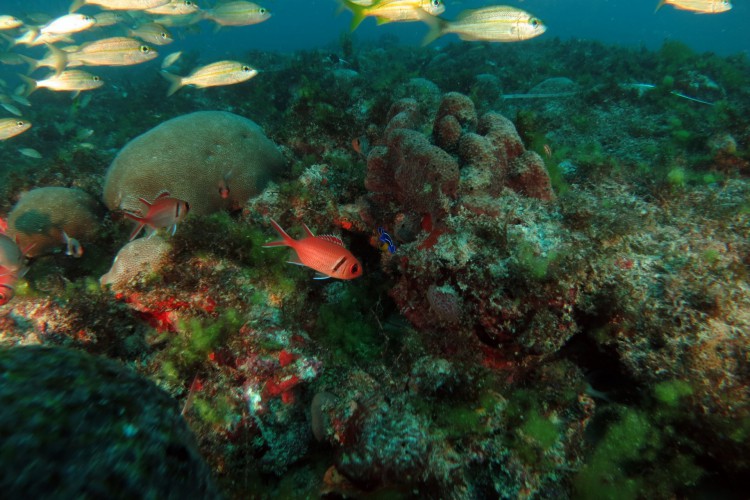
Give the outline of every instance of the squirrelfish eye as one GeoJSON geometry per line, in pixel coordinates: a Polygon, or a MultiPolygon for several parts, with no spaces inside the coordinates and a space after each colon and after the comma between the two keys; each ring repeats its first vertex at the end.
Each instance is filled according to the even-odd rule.
{"type": "Polygon", "coordinates": [[[357,274],[359,271],[359,265],[355,263],[351,267],[351,273],[353,274],[357,274]]]}

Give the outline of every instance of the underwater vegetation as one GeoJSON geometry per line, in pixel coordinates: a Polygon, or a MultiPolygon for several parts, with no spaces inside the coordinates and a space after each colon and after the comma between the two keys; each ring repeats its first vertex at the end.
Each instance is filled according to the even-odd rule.
{"type": "MultiPolygon", "coordinates": [[[[672,40],[656,51],[606,46],[595,42],[544,40],[523,46],[454,44],[435,50],[405,50],[397,44],[370,46],[344,35],[338,48],[289,54],[251,54],[270,69],[242,88],[183,89],[168,100],[150,89],[161,77],[145,74],[138,85],[124,80],[121,92],[104,92],[84,106],[51,96],[30,110],[35,127],[1,144],[0,219],[13,231],[46,212],[48,240],[19,258],[24,242],[2,239],[0,285],[13,287],[13,297],[0,307],[0,364],[4,376],[23,371],[44,390],[24,400],[8,394],[2,405],[21,414],[31,405],[100,393],[136,413],[128,425],[103,410],[86,415],[121,431],[101,438],[103,448],[78,452],[92,454],[121,446],[122,431],[169,458],[150,476],[158,487],[173,458],[208,493],[234,498],[609,498],[742,497],[750,464],[750,314],[750,60],[697,53],[672,40]],[[363,273],[350,280],[314,280],[311,268],[289,265],[290,252],[263,246],[278,238],[271,219],[296,239],[304,237],[303,225],[354,255],[363,273]],[[148,211],[164,192],[189,205],[186,217],[148,211]],[[150,219],[156,234],[127,241],[133,228],[123,210],[150,219]],[[42,188],[67,193],[73,202],[46,195],[30,209],[26,205],[42,188]],[[93,136],[76,130],[80,122],[101,124],[93,136]],[[17,154],[22,146],[39,149],[41,159],[17,154]],[[53,353],[42,363],[23,360],[42,351],[53,353]],[[93,392],[81,395],[71,388],[73,378],[93,392]],[[122,377],[134,386],[119,388],[106,377],[122,377]],[[71,212],[74,220],[54,221],[71,212]]],[[[49,416],[63,429],[77,416],[82,398],[49,416]]],[[[1,423],[3,436],[14,436],[16,421],[1,423]]]]}

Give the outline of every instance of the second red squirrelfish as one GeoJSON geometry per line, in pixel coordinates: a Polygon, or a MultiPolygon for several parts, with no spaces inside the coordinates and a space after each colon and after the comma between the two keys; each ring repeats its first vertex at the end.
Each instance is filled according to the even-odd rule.
{"type": "Polygon", "coordinates": [[[189,206],[188,202],[173,197],[167,192],[163,192],[157,196],[155,200],[151,203],[143,198],[139,198],[142,203],[146,205],[148,209],[145,215],[128,212],[124,212],[125,216],[137,222],[137,225],[130,236],[131,242],[145,226],[152,230],[172,227],[172,235],[176,229],[176,225],[186,217],[189,211],[189,206]]]}
{"type": "Polygon", "coordinates": [[[303,224],[306,237],[296,240],[291,237],[272,219],[271,224],[282,237],[282,240],[266,243],[263,247],[286,246],[291,247],[296,253],[297,260],[291,260],[290,263],[306,266],[318,272],[314,279],[322,279],[333,278],[349,280],[359,277],[362,273],[362,266],[353,254],[345,248],[341,238],[329,235],[315,236],[309,228],[303,224]]]}

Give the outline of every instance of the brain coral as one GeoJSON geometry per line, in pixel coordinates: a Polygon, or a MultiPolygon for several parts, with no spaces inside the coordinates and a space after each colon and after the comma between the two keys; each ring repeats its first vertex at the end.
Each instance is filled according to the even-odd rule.
{"type": "Polygon", "coordinates": [[[165,392],[148,380],[112,361],[81,352],[54,347],[26,346],[0,350],[0,406],[0,457],[2,468],[0,484],[5,498],[221,498],[199,453],[194,438],[181,416],[177,403],[165,392]]]}
{"type": "Polygon", "coordinates": [[[23,195],[9,214],[8,223],[8,235],[17,239],[20,249],[30,248],[26,253],[31,257],[50,252],[56,248],[64,248],[66,244],[63,231],[70,237],[79,240],[85,248],[86,242],[95,237],[101,225],[97,214],[100,205],[93,197],[78,189],[58,187],[44,187],[31,190],[23,195]]]}
{"type": "Polygon", "coordinates": [[[139,197],[151,201],[164,191],[188,202],[192,213],[207,214],[223,209],[243,206],[249,197],[262,191],[269,179],[281,172],[285,165],[282,155],[272,141],[267,138],[260,126],[248,119],[228,112],[202,111],[181,116],[167,121],[137,137],[124,146],[108,169],[104,187],[104,201],[108,208],[141,211],[144,207],[139,197]]]}

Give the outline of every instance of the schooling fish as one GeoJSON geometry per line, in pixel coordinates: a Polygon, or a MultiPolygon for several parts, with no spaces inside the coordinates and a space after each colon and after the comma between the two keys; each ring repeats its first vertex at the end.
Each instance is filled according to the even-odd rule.
{"type": "Polygon", "coordinates": [[[707,14],[720,13],[728,11],[732,8],[731,2],[728,0],[661,0],[656,8],[656,12],[665,4],[671,5],[677,9],[692,11],[698,14],[707,14]]]}
{"type": "Polygon", "coordinates": [[[95,5],[107,10],[144,10],[161,6],[170,3],[170,0],[74,0],[68,11],[72,13],[85,5],[95,5]]]}
{"type": "Polygon", "coordinates": [[[508,6],[490,6],[488,7],[461,11],[455,21],[448,21],[420,13],[420,18],[432,28],[422,43],[426,46],[440,36],[450,33],[456,33],[460,39],[467,41],[483,41],[510,42],[526,40],[541,35],[546,31],[546,27],[539,19],[520,9],[508,6]]]}
{"type": "Polygon", "coordinates": [[[256,24],[266,21],[271,17],[271,11],[252,2],[239,0],[219,4],[215,7],[204,11],[204,18],[212,21],[221,26],[244,26],[256,24]]]}
{"type": "Polygon", "coordinates": [[[375,17],[378,25],[390,22],[395,22],[416,21],[420,20],[420,14],[424,14],[432,16],[436,16],[445,12],[445,6],[442,0],[381,0],[366,6],[356,3],[351,0],[341,0],[346,8],[352,11],[353,15],[350,28],[353,32],[366,17],[375,17]]]}
{"type": "Polygon", "coordinates": [[[362,276],[362,266],[350,251],[345,248],[341,239],[330,235],[315,236],[307,226],[303,224],[306,236],[299,240],[294,240],[272,219],[271,224],[282,237],[282,240],[266,243],[263,247],[287,246],[292,248],[296,253],[297,259],[289,262],[293,264],[306,266],[318,272],[314,279],[336,278],[349,280],[362,276]]]}
{"type": "Polygon", "coordinates": [[[61,35],[75,33],[89,29],[96,24],[96,20],[94,17],[86,15],[73,13],[65,15],[51,21],[40,28],[40,34],[44,35],[53,34],[61,35]]]}
{"type": "Polygon", "coordinates": [[[172,228],[172,235],[176,231],[176,227],[187,215],[189,211],[189,206],[188,202],[173,197],[167,192],[162,192],[151,204],[143,198],[138,199],[149,208],[145,216],[130,212],[124,212],[125,216],[137,222],[137,225],[129,237],[131,241],[137,236],[144,227],[150,227],[152,234],[154,230],[165,228],[172,228]]]}
{"type": "Polygon", "coordinates": [[[69,91],[77,93],[86,90],[92,90],[100,87],[104,84],[100,77],[81,70],[68,70],[41,80],[34,80],[23,75],[19,75],[28,85],[25,95],[27,96],[39,88],[46,88],[53,91],[69,91]]]}
{"type": "Polygon", "coordinates": [[[17,28],[23,25],[23,22],[19,19],[13,16],[7,15],[0,15],[0,30],[8,30],[17,28]]]}
{"type": "Polygon", "coordinates": [[[2,118],[0,121],[0,141],[8,139],[24,132],[31,127],[31,123],[23,119],[17,118],[2,118]]]}
{"type": "Polygon", "coordinates": [[[201,88],[234,84],[246,81],[257,75],[258,71],[246,64],[235,61],[219,61],[198,68],[194,70],[187,76],[181,76],[172,74],[163,70],[161,72],[162,76],[170,82],[170,88],[168,89],[167,96],[171,95],[184,86],[190,85],[201,88]]]}

